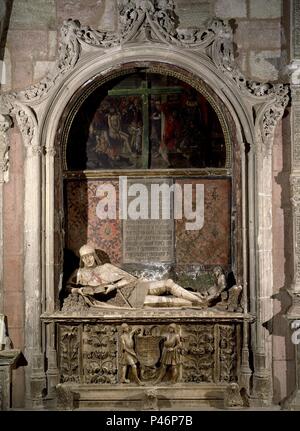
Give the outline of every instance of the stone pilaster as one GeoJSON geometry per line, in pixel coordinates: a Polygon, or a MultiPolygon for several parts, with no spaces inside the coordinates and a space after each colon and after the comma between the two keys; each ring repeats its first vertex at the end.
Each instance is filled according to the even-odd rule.
{"type": "Polygon", "coordinates": [[[12,124],[11,118],[7,115],[0,115],[0,313],[3,313],[3,295],[4,297],[3,288],[3,184],[8,181],[9,175],[9,143],[7,133],[12,124]]]}
{"type": "MultiPolygon", "coordinates": [[[[293,238],[293,282],[289,292],[293,303],[287,312],[286,317],[291,323],[295,320],[300,320],[300,0],[291,0],[291,25],[290,44],[291,62],[289,66],[290,74],[291,96],[291,174],[290,179],[292,212],[293,238]]],[[[284,408],[300,410],[300,347],[298,343],[295,347],[296,376],[295,387],[293,392],[284,403],[284,408]]]]}
{"type": "Polygon", "coordinates": [[[25,194],[24,211],[25,215],[24,226],[24,250],[25,254],[24,271],[24,288],[26,309],[25,310],[25,356],[28,362],[28,366],[25,371],[26,397],[26,406],[40,408],[43,406],[43,397],[46,386],[44,367],[44,356],[42,352],[42,330],[40,318],[41,312],[41,303],[42,267],[41,263],[42,257],[42,251],[41,242],[42,238],[41,225],[41,167],[42,147],[36,144],[35,134],[34,130],[32,142],[26,145],[26,153],[24,170],[25,182],[25,194]]]}
{"type": "Polygon", "coordinates": [[[262,406],[271,404],[272,396],[272,342],[271,337],[267,330],[263,327],[263,323],[271,319],[272,315],[272,300],[271,300],[273,285],[272,238],[272,148],[271,137],[266,138],[258,131],[257,136],[255,160],[256,169],[256,182],[257,192],[255,205],[256,209],[256,234],[257,238],[256,249],[256,265],[257,269],[256,282],[256,345],[254,356],[253,395],[254,401],[254,405],[262,406]]]}
{"type": "MultiPolygon", "coordinates": [[[[54,260],[55,262],[54,249],[55,224],[53,208],[55,208],[55,202],[54,195],[55,191],[54,178],[54,162],[56,154],[55,148],[51,147],[45,147],[46,178],[46,182],[49,186],[50,192],[46,194],[46,200],[45,204],[46,208],[45,227],[46,235],[49,240],[45,252],[45,284],[45,299],[44,304],[46,312],[51,313],[55,312],[55,305],[56,301],[55,294],[57,290],[54,285],[54,260]]],[[[48,323],[45,328],[46,342],[47,370],[46,374],[47,378],[47,399],[51,401],[56,398],[56,387],[59,382],[59,371],[57,365],[57,357],[55,333],[55,325],[52,323],[48,323]]]]}
{"type": "MultiPolygon", "coordinates": [[[[292,300],[292,304],[287,313],[286,317],[291,323],[295,320],[300,320],[300,60],[295,60],[290,64],[291,78],[291,157],[292,162],[290,179],[291,193],[292,213],[293,235],[293,266],[294,270],[293,277],[293,283],[289,291],[292,300]]],[[[286,408],[300,410],[300,346],[295,344],[296,374],[295,390],[286,401],[284,407],[286,408]]],[[[294,50],[294,54],[298,53],[300,58],[300,51],[294,50]]],[[[298,4],[300,10],[300,2],[294,2],[298,4]]],[[[299,35],[298,42],[300,43],[299,35]]],[[[300,49],[299,45],[298,50],[300,49]]]]}
{"type": "Polygon", "coordinates": [[[256,261],[256,343],[254,355],[254,361],[253,394],[255,403],[262,406],[271,404],[273,395],[272,372],[272,336],[263,325],[272,319],[273,313],[272,297],[273,293],[273,251],[272,216],[272,187],[273,167],[272,160],[274,135],[276,126],[281,119],[285,108],[289,100],[286,86],[279,85],[274,87],[269,101],[262,110],[257,110],[257,116],[255,124],[256,143],[255,150],[255,178],[256,198],[254,203],[256,220],[256,247],[255,251],[256,261]]]}

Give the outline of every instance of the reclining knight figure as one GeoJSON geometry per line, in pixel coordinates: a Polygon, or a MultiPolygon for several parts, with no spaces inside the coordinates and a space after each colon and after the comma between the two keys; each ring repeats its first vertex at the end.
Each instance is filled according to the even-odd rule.
{"type": "Polygon", "coordinates": [[[215,267],[214,276],[216,280],[215,285],[210,288],[206,294],[202,294],[188,291],[171,280],[151,281],[138,278],[123,270],[109,263],[101,264],[94,248],[89,245],[84,245],[79,249],[80,259],[80,267],[73,273],[68,282],[67,286],[74,295],[76,293],[82,295],[86,303],[93,307],[119,308],[118,302],[110,301],[110,303],[105,302],[110,296],[109,293],[118,290],[122,303],[121,307],[135,308],[150,307],[207,307],[214,298],[217,298],[226,287],[226,281],[221,267],[215,267]],[[100,297],[100,300],[96,299],[95,295],[100,297]]]}

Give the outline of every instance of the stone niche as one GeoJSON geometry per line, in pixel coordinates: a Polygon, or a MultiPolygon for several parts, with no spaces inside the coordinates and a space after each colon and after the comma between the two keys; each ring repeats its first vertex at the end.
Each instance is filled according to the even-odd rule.
{"type": "Polygon", "coordinates": [[[234,128],[230,123],[229,113],[216,94],[199,78],[194,78],[182,69],[155,63],[140,67],[138,62],[117,70],[102,83],[97,81],[80,96],[80,105],[65,114],[58,139],[63,150],[65,235],[64,249],[70,261],[65,261],[64,273],[71,273],[81,246],[87,243],[91,244],[111,262],[136,275],[147,275],[156,279],[172,277],[184,286],[206,290],[212,269],[219,264],[227,274],[235,270],[235,277],[242,278],[239,257],[241,253],[240,220],[240,209],[235,205],[241,193],[239,174],[232,177],[233,165],[239,165],[239,150],[232,156],[234,128]],[[103,202],[107,193],[114,198],[113,204],[105,209],[103,202]],[[104,210],[112,214],[106,218],[100,213],[104,210]],[[112,121],[116,121],[115,130],[112,121]]]}
{"type": "MultiPolygon", "coordinates": [[[[50,316],[44,315],[43,322],[55,324],[59,377],[57,399],[59,408],[178,408],[191,408],[206,405],[224,407],[224,397],[229,384],[240,384],[247,393],[246,380],[241,371],[242,363],[243,331],[251,319],[244,310],[242,287],[236,284],[242,280],[240,222],[241,209],[236,205],[240,200],[239,151],[234,151],[234,130],[229,113],[216,94],[199,78],[194,78],[179,68],[158,64],[140,65],[135,63],[115,71],[104,83],[96,82],[91,89],[86,88],[75,108],[64,113],[58,138],[62,151],[62,161],[65,226],[64,251],[64,284],[61,295],[62,308],[50,316]],[[124,299],[127,287],[121,287],[114,297],[100,295],[95,307],[94,298],[70,292],[69,275],[83,264],[79,255],[80,246],[87,243],[95,248],[99,264],[109,263],[139,278],[160,282],[171,278],[186,291],[212,298],[203,306],[165,307],[156,302],[154,306],[130,309],[124,299]],[[213,275],[215,268],[219,268],[222,281],[220,286],[213,275]],[[128,356],[122,340],[123,333],[127,334],[128,356]],[[169,191],[171,187],[180,191],[179,195],[169,191]],[[101,214],[109,212],[113,215],[106,219],[101,214]],[[212,294],[211,289],[217,289],[217,294],[212,294]],[[105,308],[98,307],[104,300],[105,308]],[[116,198],[111,203],[108,196],[116,198]],[[160,190],[167,189],[165,196],[160,190]]],[[[173,293],[167,292],[167,300],[173,300],[173,293]]]]}

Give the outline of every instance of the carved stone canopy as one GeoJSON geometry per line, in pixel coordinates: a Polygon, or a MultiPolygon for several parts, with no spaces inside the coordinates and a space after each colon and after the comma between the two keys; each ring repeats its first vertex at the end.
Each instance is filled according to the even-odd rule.
{"type": "Polygon", "coordinates": [[[204,60],[212,70],[217,74],[225,75],[229,85],[234,87],[239,91],[241,96],[249,101],[254,109],[249,109],[248,114],[253,125],[262,140],[268,140],[273,137],[274,128],[281,117],[288,100],[288,86],[281,84],[272,84],[260,83],[247,79],[240,71],[234,61],[233,40],[232,30],[228,22],[217,19],[211,20],[206,29],[178,29],[174,4],[174,0],[118,0],[119,24],[117,32],[96,30],[86,26],[81,26],[80,21],[68,19],[62,26],[57,60],[52,71],[39,82],[22,91],[5,93],[1,97],[0,112],[15,117],[24,139],[25,145],[33,145],[33,140],[38,134],[38,125],[42,120],[44,113],[39,107],[48,95],[55,94],[69,75],[76,70],[80,62],[90,54],[96,52],[99,59],[103,59],[116,50],[126,50],[129,46],[133,49],[141,44],[149,46],[155,50],[161,46],[167,46],[184,55],[190,53],[197,56],[200,61],[204,60]]]}

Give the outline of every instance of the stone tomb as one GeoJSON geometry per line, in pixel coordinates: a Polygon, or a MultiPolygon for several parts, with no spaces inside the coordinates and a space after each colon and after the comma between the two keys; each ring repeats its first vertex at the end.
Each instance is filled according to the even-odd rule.
{"type": "Polygon", "coordinates": [[[205,406],[224,408],[224,397],[230,383],[241,382],[241,364],[242,324],[246,316],[242,313],[226,313],[215,310],[157,310],[92,311],[85,308],[85,311],[69,313],[59,312],[43,317],[45,323],[56,322],[58,362],[60,373],[60,383],[57,387],[57,407],[61,409],[94,408],[107,410],[119,408],[140,409],[166,409],[171,408],[180,410],[205,406]],[[126,371],[126,383],[122,383],[122,368],[124,363],[122,355],[122,333],[127,324],[133,340],[133,350],[136,355],[136,362],[138,381],[136,381],[130,365],[126,371]],[[172,365],[163,368],[163,358],[164,344],[172,326],[180,339],[179,357],[174,366],[177,372],[174,379],[172,365]]]}

